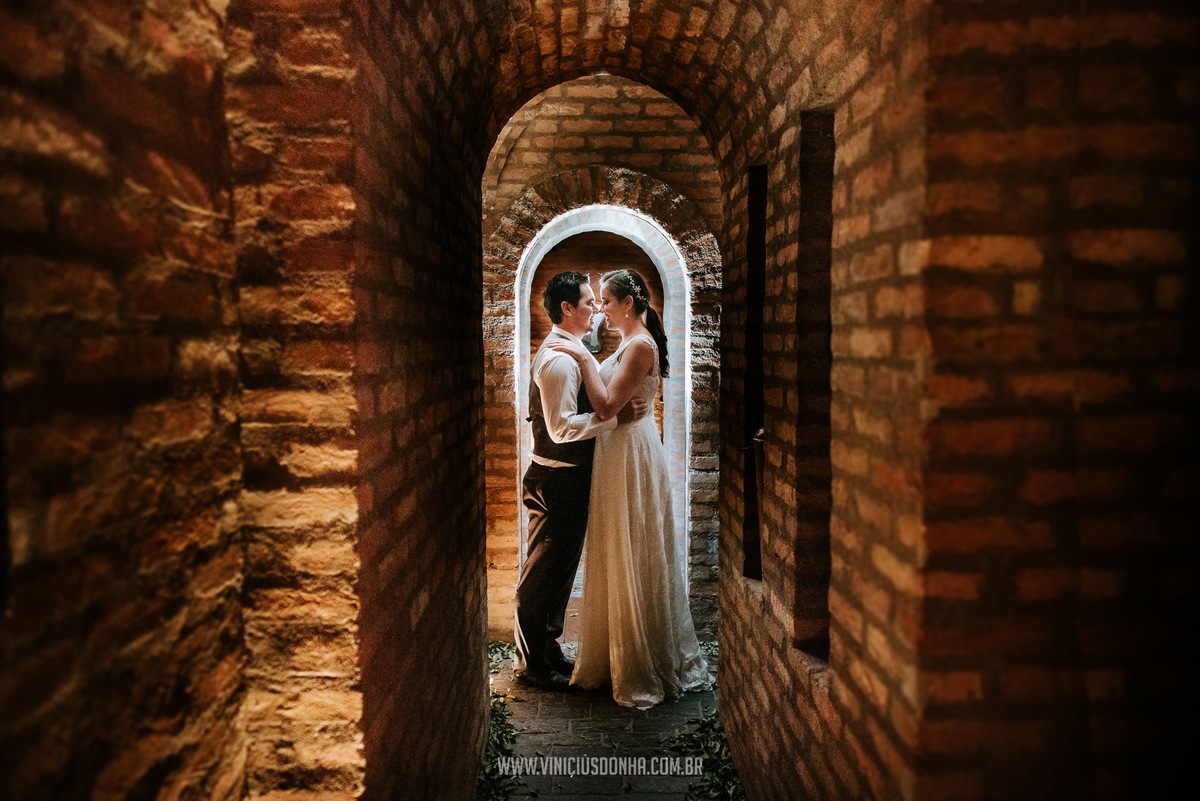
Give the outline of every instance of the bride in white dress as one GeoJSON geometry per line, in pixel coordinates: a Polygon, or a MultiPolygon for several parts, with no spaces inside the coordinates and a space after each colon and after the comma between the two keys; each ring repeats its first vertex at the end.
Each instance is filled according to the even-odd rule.
{"type": "MultiPolygon", "coordinates": [[[[612,682],[614,699],[621,705],[645,709],[686,692],[709,689],[708,669],[697,640],[675,539],[670,484],[665,451],[652,414],[637,422],[601,433],[596,439],[591,488],[578,654],[571,681],[576,685],[591,690],[612,682]]],[[[600,305],[610,329],[619,331],[623,339],[616,352],[600,365],[581,347],[574,344],[550,345],[571,355],[581,366],[586,391],[597,415],[610,418],[634,396],[653,404],[662,376],[667,375],[666,336],[643,279],[632,270],[619,270],[602,276],[600,305]]]]}

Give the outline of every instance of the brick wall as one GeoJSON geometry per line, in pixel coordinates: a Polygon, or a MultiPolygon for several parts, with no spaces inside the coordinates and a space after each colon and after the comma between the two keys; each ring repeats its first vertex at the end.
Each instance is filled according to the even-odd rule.
{"type": "Polygon", "coordinates": [[[355,5],[355,28],[361,36],[360,75],[356,88],[356,197],[360,205],[355,279],[357,356],[354,392],[358,403],[360,577],[359,584],[366,798],[472,798],[487,719],[484,483],[480,183],[485,155],[479,99],[488,51],[474,3],[449,4],[436,0],[426,3],[355,5]]]}
{"type": "Polygon", "coordinates": [[[1195,65],[1197,25],[1166,4],[1115,3],[1067,17],[1028,3],[992,15],[948,3],[929,32],[927,236],[920,253],[933,368],[927,382],[933,418],[926,437],[926,642],[919,664],[926,711],[920,732],[921,757],[932,766],[928,786],[961,797],[1125,798],[1142,793],[1177,794],[1184,760],[1169,734],[1184,664],[1178,645],[1185,626],[1177,615],[1195,580],[1184,555],[1196,479],[1196,406],[1195,313],[1187,308],[1196,214],[1195,65]]]}
{"type": "MultiPolygon", "coordinates": [[[[1182,682],[1183,617],[1197,585],[1184,543],[1196,481],[1194,285],[1196,24],[1181,4],[1116,2],[1059,12],[1042,4],[857,0],[810,7],[762,0],[517,3],[239,0],[227,5],[52,0],[0,10],[0,228],[4,237],[5,517],[1,793],[23,798],[129,798],[161,792],[239,798],[470,796],[485,723],[485,535],[499,530],[492,471],[515,478],[511,389],[484,377],[511,374],[512,280],[521,251],[558,212],[601,201],[644,210],[676,238],[691,271],[695,351],[692,393],[703,443],[720,434],[720,638],[722,713],[746,785],[753,798],[1123,797],[1169,778],[1182,682]],[[767,165],[763,580],[741,578],[747,167],[767,165]],[[827,290],[804,260],[803,113],[833,113],[832,239],[827,290]],[[829,661],[794,647],[806,574],[796,544],[819,535],[822,516],[830,528],[829,661]],[[829,515],[803,507],[820,420],[806,413],[827,393],[801,355],[829,313],[829,515]],[[691,155],[710,145],[717,166],[679,161],[664,134],[691,155]],[[624,79],[650,86],[684,111],[659,115],[657,95],[624,79]]],[[[692,528],[716,536],[715,451],[693,451],[692,528]]]]}
{"type": "Polygon", "coordinates": [[[2,245],[6,551],[0,631],[0,797],[26,799],[108,799],[193,794],[215,799],[240,799],[243,793],[245,736],[239,718],[244,655],[239,594],[244,557],[236,505],[242,473],[237,436],[237,319],[226,146],[221,108],[222,45],[218,4],[196,3],[168,12],[151,3],[48,2],[6,4],[0,15],[0,234],[2,245]]]}
{"type": "Polygon", "coordinates": [[[484,232],[491,234],[509,206],[530,186],[536,186],[555,174],[593,165],[621,167],[642,172],[670,186],[694,205],[711,230],[718,230],[721,214],[720,187],[710,146],[694,120],[677,104],[651,87],[617,76],[593,76],[571,80],[547,89],[532,99],[506,122],[491,152],[484,175],[484,232]]]}
{"type": "Polygon", "coordinates": [[[723,715],[748,791],[758,798],[794,798],[799,787],[820,798],[894,798],[911,793],[915,780],[916,672],[920,514],[920,293],[904,255],[919,233],[923,174],[919,101],[922,92],[920,24],[895,3],[842,5],[821,20],[757,19],[752,11],[734,21],[752,44],[735,84],[763,87],[766,95],[718,141],[748,142],[747,153],[722,162],[728,215],[721,239],[726,269],[722,391],[722,532],[721,649],[739,653],[738,668],[722,667],[723,715]],[[763,320],[766,424],[765,469],[760,484],[762,519],[762,581],[742,578],[744,358],[747,204],[746,168],[753,163],[767,167],[766,304],[763,320]],[[835,143],[832,245],[827,275],[813,274],[802,206],[800,142],[805,135],[800,112],[811,108],[833,113],[835,143]],[[822,536],[831,536],[829,660],[794,646],[801,619],[820,616],[797,600],[826,594],[813,584],[806,559],[822,536]],[[776,39],[774,27],[788,23],[800,32],[795,40],[776,39]],[[821,497],[820,473],[831,471],[831,496],[821,497]],[[811,365],[824,365],[823,383],[811,365]]]}
{"type": "Polygon", "coordinates": [[[245,588],[246,643],[252,657],[246,669],[249,797],[268,797],[281,788],[303,788],[286,797],[355,797],[363,777],[358,615],[355,581],[359,579],[357,474],[363,457],[355,437],[360,413],[353,378],[359,352],[353,338],[358,306],[350,293],[356,267],[352,226],[356,209],[351,118],[354,77],[350,24],[345,3],[302,5],[244,1],[229,5],[227,115],[232,156],[241,332],[241,435],[245,466],[242,518],[247,549],[245,588]]]}

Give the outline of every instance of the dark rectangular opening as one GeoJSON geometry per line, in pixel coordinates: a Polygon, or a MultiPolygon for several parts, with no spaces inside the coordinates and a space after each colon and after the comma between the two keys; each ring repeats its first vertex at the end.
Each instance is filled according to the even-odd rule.
{"type": "Polygon", "coordinates": [[[753,164],[748,171],[748,209],[746,255],[747,259],[745,349],[743,459],[743,543],[744,553],[743,576],[755,579],[762,579],[760,489],[764,464],[763,435],[765,420],[764,324],[766,275],[766,240],[767,166],[753,164]]]}
{"type": "Polygon", "coordinates": [[[833,170],[835,151],[833,114],[822,110],[801,113],[800,158],[800,208],[797,318],[797,387],[800,400],[797,423],[797,523],[795,549],[796,588],[794,642],[797,648],[824,660],[828,660],[830,618],[828,600],[831,569],[831,542],[830,527],[832,507],[831,432],[831,291],[833,170]]]}

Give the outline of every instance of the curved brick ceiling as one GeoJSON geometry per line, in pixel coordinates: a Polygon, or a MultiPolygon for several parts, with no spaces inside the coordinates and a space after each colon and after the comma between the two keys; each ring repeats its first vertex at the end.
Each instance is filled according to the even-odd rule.
{"type": "Polygon", "coordinates": [[[483,180],[485,239],[509,206],[526,188],[542,182],[554,174],[593,164],[638,170],[668,184],[694,204],[715,231],[719,226],[722,207],[716,161],[709,142],[692,118],[673,101],[648,86],[620,77],[609,75],[578,78],[543,91],[514,114],[505,125],[491,151],[483,180]]]}
{"type": "Polygon", "coordinates": [[[490,2],[483,13],[494,51],[493,116],[488,125],[489,142],[516,109],[543,90],[569,79],[602,71],[640,81],[670,97],[698,121],[717,147],[737,116],[761,119],[765,83],[773,90],[801,81],[800,58],[817,36],[817,18],[824,15],[831,4],[800,1],[768,3],[742,0],[566,0],[550,3],[531,0],[490,2]]]}

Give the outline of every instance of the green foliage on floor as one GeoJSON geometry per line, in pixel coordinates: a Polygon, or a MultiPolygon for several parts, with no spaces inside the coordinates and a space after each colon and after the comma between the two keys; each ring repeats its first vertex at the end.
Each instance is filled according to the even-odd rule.
{"type": "Polygon", "coordinates": [[[699,717],[688,721],[694,728],[676,731],[662,740],[661,745],[664,750],[684,756],[703,758],[703,775],[698,783],[689,785],[688,801],[716,800],[725,801],[744,801],[746,797],[733,763],[717,710],[713,708],[707,710],[699,717]]]}
{"type": "Polygon", "coordinates": [[[512,658],[515,653],[515,646],[511,643],[493,640],[488,642],[487,649],[487,655],[490,674],[498,674],[503,668],[504,662],[512,658]]]}
{"type": "MultiPolygon", "coordinates": [[[[511,714],[508,709],[505,696],[500,693],[492,693],[490,705],[490,717],[481,770],[477,780],[475,796],[476,801],[508,801],[513,793],[524,784],[510,774],[500,772],[498,761],[500,757],[512,756],[517,732],[509,720],[511,714]]],[[[492,649],[489,644],[489,662],[492,649]]]]}

